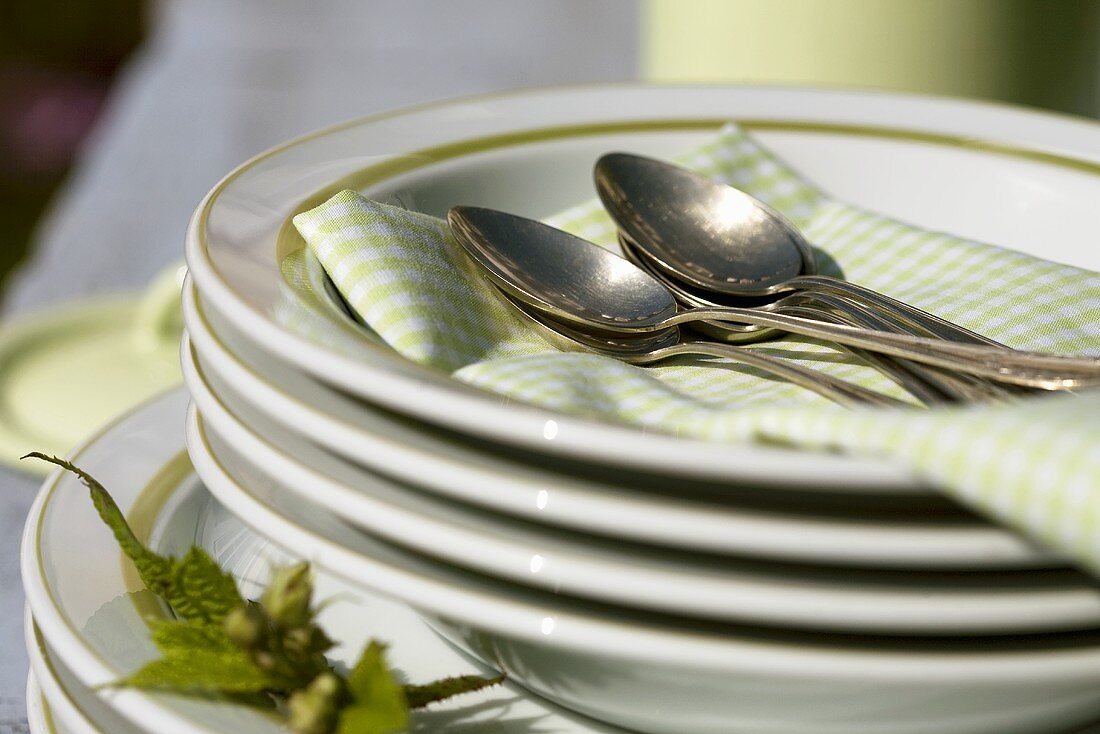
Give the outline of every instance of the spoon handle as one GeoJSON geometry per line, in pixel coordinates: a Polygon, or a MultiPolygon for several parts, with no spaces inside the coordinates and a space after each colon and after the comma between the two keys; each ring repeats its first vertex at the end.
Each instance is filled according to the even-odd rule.
{"type": "Polygon", "coordinates": [[[698,308],[685,310],[654,325],[654,329],[698,321],[731,321],[771,327],[791,333],[817,338],[982,377],[1000,382],[1049,390],[1061,390],[1100,385],[1100,359],[1095,358],[1020,351],[973,344],[966,344],[829,323],[781,314],[761,312],[751,309],[729,307],[725,308],[698,308]]]}
{"type": "Polygon", "coordinates": [[[925,332],[930,336],[950,341],[1009,349],[1009,347],[970,330],[905,303],[868,288],[843,280],[827,276],[813,275],[803,275],[790,280],[787,284],[808,291],[819,291],[835,293],[862,301],[875,308],[889,312],[898,319],[925,332]]]}
{"type": "MultiPolygon", "coordinates": [[[[904,386],[907,390],[927,404],[931,401],[982,402],[993,400],[1007,400],[1015,397],[1019,389],[1005,386],[973,376],[876,354],[854,348],[849,349],[904,386]],[[924,396],[918,393],[927,392],[920,382],[932,392],[924,396]]],[[[874,330],[898,333],[911,333],[894,319],[878,310],[830,291],[810,291],[798,291],[776,303],[775,312],[811,319],[821,320],[874,330]]]]}
{"type": "Polygon", "coordinates": [[[864,405],[899,408],[914,408],[914,404],[900,400],[809,368],[803,367],[789,360],[773,357],[755,349],[704,341],[689,341],[658,349],[642,355],[633,355],[627,360],[634,364],[647,364],[682,355],[700,355],[726,358],[761,370],[812,391],[843,405],[864,405]]]}
{"type": "MultiPolygon", "coordinates": [[[[996,392],[987,389],[988,384],[976,379],[951,373],[946,374],[936,368],[893,358],[854,347],[844,347],[852,354],[902,387],[925,405],[932,405],[956,402],[984,402],[995,399],[996,392]]],[[[818,309],[795,306],[783,306],[781,313],[806,318],[886,330],[885,326],[869,321],[860,323],[818,309]]]]}

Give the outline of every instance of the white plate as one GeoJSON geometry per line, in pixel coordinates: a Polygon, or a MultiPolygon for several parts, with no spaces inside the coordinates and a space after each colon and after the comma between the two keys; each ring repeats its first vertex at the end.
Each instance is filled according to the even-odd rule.
{"type": "Polygon", "coordinates": [[[984,635],[1100,628],[1100,590],[1085,574],[1069,571],[1043,571],[972,575],[831,569],[827,567],[783,565],[678,553],[639,545],[611,542],[553,531],[441,501],[375,475],[368,475],[313,447],[300,444],[291,458],[263,439],[270,436],[276,445],[293,445],[294,439],[272,425],[259,436],[246,426],[256,426],[255,411],[244,405],[235,406],[236,417],[209,391],[185,347],[183,358],[185,378],[201,417],[188,449],[199,476],[211,487],[235,483],[247,488],[272,486],[300,498],[303,510],[315,502],[360,528],[393,542],[455,565],[538,588],[644,609],[725,621],[864,634],[984,635]]]}
{"type": "Polygon", "coordinates": [[[28,672],[26,691],[26,711],[29,734],[71,734],[71,732],[53,725],[51,719],[51,714],[47,705],[44,700],[40,686],[33,672],[28,672]]]}
{"type": "MultiPolygon", "coordinates": [[[[100,734],[104,731],[114,734],[142,734],[140,730],[115,720],[116,726],[104,729],[94,723],[89,705],[98,710],[108,709],[103,702],[96,700],[91,692],[73,684],[70,678],[68,687],[62,679],[65,673],[49,660],[45,644],[36,629],[28,609],[24,619],[24,634],[31,671],[38,687],[40,708],[44,704],[44,719],[50,734],[100,734]]],[[[28,711],[28,720],[36,718],[28,711]]]]}
{"type": "MultiPolygon", "coordinates": [[[[55,474],[48,480],[30,513],[22,547],[22,570],[28,602],[54,662],[72,673],[72,690],[102,685],[132,671],[154,654],[142,614],[164,613],[145,591],[132,598],[127,593],[140,587],[109,532],[98,518],[84,488],[72,475],[55,474]]],[[[184,452],[183,427],[187,394],[179,389],[121,419],[74,454],[74,461],[104,483],[139,533],[163,552],[179,554],[196,541],[240,579],[246,595],[255,596],[273,560],[286,559],[219,508],[212,509],[210,496],[192,474],[184,452]]],[[[484,673],[489,669],[475,664],[438,638],[406,607],[319,574],[318,599],[331,599],[322,614],[322,624],[341,643],[333,657],[346,663],[358,654],[368,636],[391,642],[390,661],[416,682],[445,676],[484,673]]],[[[123,689],[96,694],[94,699],[130,727],[165,734],[287,734],[268,716],[228,704],[123,689]]],[[[533,723],[557,734],[614,734],[614,729],[568,713],[511,685],[458,698],[415,716],[428,732],[453,726],[458,730],[485,730],[507,734],[530,732],[533,723]]],[[[105,728],[113,734],[122,727],[105,728]]]]}
{"type": "Polygon", "coordinates": [[[390,594],[422,610],[447,636],[508,670],[513,679],[571,708],[632,729],[655,734],[816,731],[824,734],[874,732],[1024,732],[1093,720],[1100,712],[1100,639],[1093,635],[1046,635],[1029,638],[877,639],[770,632],[749,628],[711,628],[574,601],[475,576],[376,541],[316,508],[304,508],[298,496],[284,495],[271,486],[257,487],[255,497],[228,482],[209,487],[225,508],[261,534],[350,582],[390,594]]]}
{"type": "Polygon", "coordinates": [[[683,151],[715,131],[722,120],[735,119],[756,132],[766,145],[836,196],[915,223],[1016,248],[1085,267],[1100,269],[1100,248],[1092,247],[1095,203],[1100,194],[1100,127],[1091,122],[987,104],[874,93],[786,88],[609,86],[522,92],[417,108],[355,121],[287,143],[243,164],[214,188],[196,211],[189,229],[187,259],[198,289],[214,307],[267,353],[348,392],[400,412],[481,437],[546,453],[653,471],[761,484],[915,488],[919,481],[892,463],[764,447],[690,441],[518,405],[403,359],[384,346],[366,344],[351,357],[315,334],[303,335],[282,324],[278,311],[288,308],[279,270],[280,257],[300,242],[288,218],[338,188],[350,187],[438,215],[453,203],[488,205],[536,217],[591,197],[590,169],[598,153],[621,148],[662,156],[683,151]]]}
{"type": "MultiPolygon", "coordinates": [[[[1039,549],[1016,534],[972,516],[955,516],[937,496],[904,498],[884,509],[864,508],[848,494],[832,498],[831,507],[809,505],[788,494],[737,486],[718,487],[726,501],[693,496],[690,486],[666,478],[644,484],[645,478],[629,475],[590,477],[479,449],[461,439],[358,403],[263,355],[214,314],[208,319],[192,288],[184,288],[184,314],[203,375],[217,395],[238,412],[243,405],[254,411],[246,423],[262,433],[268,425],[293,432],[294,438],[265,437],[283,452],[299,458],[306,447],[315,443],[358,464],[345,467],[346,477],[357,471],[365,483],[380,474],[445,497],[540,523],[660,545],[754,557],[852,566],[973,569],[1047,567],[1062,565],[1053,553],[1039,549]]],[[[343,497],[323,495],[313,488],[315,501],[342,504],[343,497]]],[[[306,462],[317,468],[334,456],[313,458],[306,462]]],[[[828,496],[816,491],[812,499],[828,496]]]]}

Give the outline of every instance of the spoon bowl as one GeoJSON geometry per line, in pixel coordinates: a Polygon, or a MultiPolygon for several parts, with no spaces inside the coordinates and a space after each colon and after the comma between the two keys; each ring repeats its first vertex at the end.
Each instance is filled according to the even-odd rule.
{"type": "Polygon", "coordinates": [[[676,314],[678,308],[672,293],[660,283],[624,259],[589,242],[537,221],[485,208],[460,206],[452,208],[448,214],[448,222],[458,241],[499,287],[512,298],[535,308],[556,320],[586,331],[596,328],[617,332],[660,328],[663,321],[676,314]]]}
{"type": "MultiPolygon", "coordinates": [[[[676,279],[660,269],[656,263],[637,247],[624,235],[619,234],[620,249],[626,258],[668,288],[679,302],[687,307],[710,308],[721,308],[732,304],[723,301],[721,296],[676,279]]],[[[782,332],[770,327],[732,322],[700,322],[690,325],[692,329],[711,338],[728,343],[751,343],[779,337],[782,332]]],[[[751,308],[765,307],[781,298],[781,294],[757,298],[751,304],[739,299],[738,304],[751,308]]]]}
{"type": "Polygon", "coordinates": [[[740,296],[768,296],[788,289],[791,278],[818,272],[813,251],[797,229],[784,216],[748,194],[685,169],[650,158],[624,153],[610,153],[600,158],[595,167],[595,182],[600,198],[626,237],[648,256],[659,270],[704,290],[740,296]]]}
{"type": "Polygon", "coordinates": [[[836,278],[817,275],[814,253],[797,228],[782,215],[746,193],[676,165],[627,153],[611,153],[600,158],[595,167],[595,185],[602,201],[622,232],[664,275],[702,290],[733,297],[755,297],[794,291],[832,292],[862,302],[907,324],[911,333],[951,341],[1008,349],[1004,345],[883,294],[836,278]]]}

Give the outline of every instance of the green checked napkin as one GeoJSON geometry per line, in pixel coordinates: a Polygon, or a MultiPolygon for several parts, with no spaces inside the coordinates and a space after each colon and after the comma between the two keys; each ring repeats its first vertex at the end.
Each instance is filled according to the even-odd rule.
{"type": "MultiPolygon", "coordinates": [[[[444,220],[367,200],[347,190],[317,208],[294,217],[294,223],[349,304],[381,339],[407,358],[452,374],[455,378],[525,402],[573,414],[593,416],[688,437],[731,442],[763,442],[889,458],[907,466],[949,494],[1100,570],[1100,392],[1041,397],[1007,405],[928,410],[845,409],[805,390],[726,360],[684,357],[644,369],[595,355],[557,352],[502,302],[452,238],[444,220]]],[[[731,124],[709,143],[679,162],[749,192],[789,216],[817,249],[823,271],[874,288],[1020,349],[1100,354],[1100,275],[949,235],[921,230],[831,199],[731,124]]],[[[806,338],[794,336],[750,347],[799,361],[848,380],[902,397],[903,393],[886,378],[838,350],[806,338]]],[[[614,250],[614,227],[595,199],[548,219],[549,223],[614,250]]]]}

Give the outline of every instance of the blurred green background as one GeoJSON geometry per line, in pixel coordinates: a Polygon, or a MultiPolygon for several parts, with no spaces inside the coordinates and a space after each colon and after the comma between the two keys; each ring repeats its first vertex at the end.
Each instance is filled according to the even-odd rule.
{"type": "Polygon", "coordinates": [[[990,99],[1096,117],[1099,68],[1097,49],[1100,42],[1100,4],[1094,0],[650,0],[643,22],[643,76],[660,81],[722,81],[741,80],[854,86],[990,99]]]}
{"type": "Polygon", "coordinates": [[[112,79],[143,36],[144,0],[0,0],[0,223],[0,290],[12,268],[25,254],[36,222],[73,162],[105,104],[112,79]]]}

